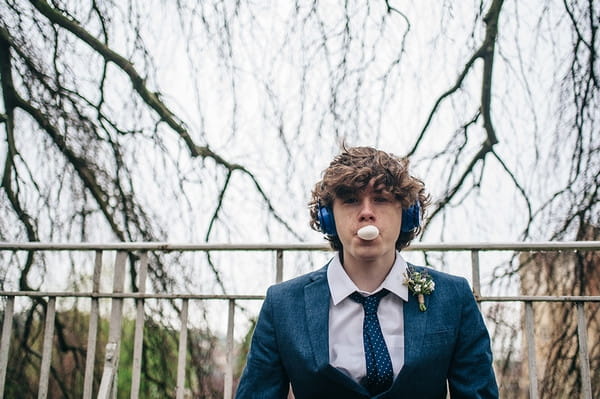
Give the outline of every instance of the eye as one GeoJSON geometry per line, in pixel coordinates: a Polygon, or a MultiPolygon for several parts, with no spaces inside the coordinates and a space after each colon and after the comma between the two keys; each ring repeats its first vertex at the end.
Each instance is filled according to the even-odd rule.
{"type": "Polygon", "coordinates": [[[392,201],[392,199],[390,196],[384,195],[379,195],[381,196],[376,196],[374,199],[375,202],[382,203],[387,203],[392,201]]]}
{"type": "Polygon", "coordinates": [[[353,204],[357,202],[359,200],[355,197],[349,196],[344,198],[343,201],[344,204],[353,204]]]}

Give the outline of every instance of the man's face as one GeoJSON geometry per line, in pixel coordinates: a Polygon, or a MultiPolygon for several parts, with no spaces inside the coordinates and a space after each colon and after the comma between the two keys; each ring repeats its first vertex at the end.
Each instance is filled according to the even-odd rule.
{"type": "Polygon", "coordinates": [[[349,262],[369,263],[374,262],[393,263],[395,256],[395,244],[400,233],[402,217],[402,205],[391,193],[375,189],[372,180],[365,189],[359,192],[335,197],[333,204],[333,210],[338,236],[343,246],[344,263],[349,262]],[[374,225],[378,228],[380,233],[378,237],[369,241],[357,237],[357,231],[367,225],[374,225]]]}

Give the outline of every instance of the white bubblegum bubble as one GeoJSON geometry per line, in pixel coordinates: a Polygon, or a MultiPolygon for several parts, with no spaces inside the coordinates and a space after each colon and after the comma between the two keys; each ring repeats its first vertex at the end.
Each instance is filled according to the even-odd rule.
{"type": "Polygon", "coordinates": [[[377,227],[373,225],[368,225],[363,227],[357,231],[357,234],[361,239],[366,240],[371,240],[375,239],[379,235],[379,231],[377,227]]]}

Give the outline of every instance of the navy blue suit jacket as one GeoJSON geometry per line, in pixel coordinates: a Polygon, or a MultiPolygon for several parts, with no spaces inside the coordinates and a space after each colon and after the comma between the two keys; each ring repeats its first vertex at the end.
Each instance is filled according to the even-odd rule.
{"type": "MultiPolygon", "coordinates": [[[[253,336],[247,363],[238,387],[236,399],[283,399],[287,397],[290,382],[296,399],[362,399],[371,397],[365,389],[353,379],[329,364],[328,331],[328,318],[330,303],[330,294],[325,267],[319,270],[273,286],[268,289],[253,336]]],[[[434,399],[445,399],[448,387],[453,399],[498,398],[498,391],[493,370],[489,335],[467,281],[462,278],[427,269],[436,284],[434,292],[426,297],[427,311],[420,311],[416,297],[411,294],[403,307],[405,344],[404,364],[390,389],[376,398],[434,399]]]]}

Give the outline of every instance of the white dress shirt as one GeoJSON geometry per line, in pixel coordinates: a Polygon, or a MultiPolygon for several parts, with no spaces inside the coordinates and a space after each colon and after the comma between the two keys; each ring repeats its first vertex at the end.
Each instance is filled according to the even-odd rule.
{"type": "Polygon", "coordinates": [[[329,313],[329,363],[358,381],[366,376],[366,366],[363,339],[363,325],[364,315],[363,306],[348,297],[355,291],[369,295],[373,294],[384,288],[391,292],[381,299],[377,313],[384,338],[390,355],[395,376],[397,376],[404,363],[404,335],[403,302],[408,300],[408,289],[403,283],[407,264],[398,251],[395,262],[387,276],[380,286],[374,291],[369,293],[359,290],[347,274],[340,261],[339,254],[334,257],[330,263],[327,272],[327,276],[331,297],[329,313]]]}

